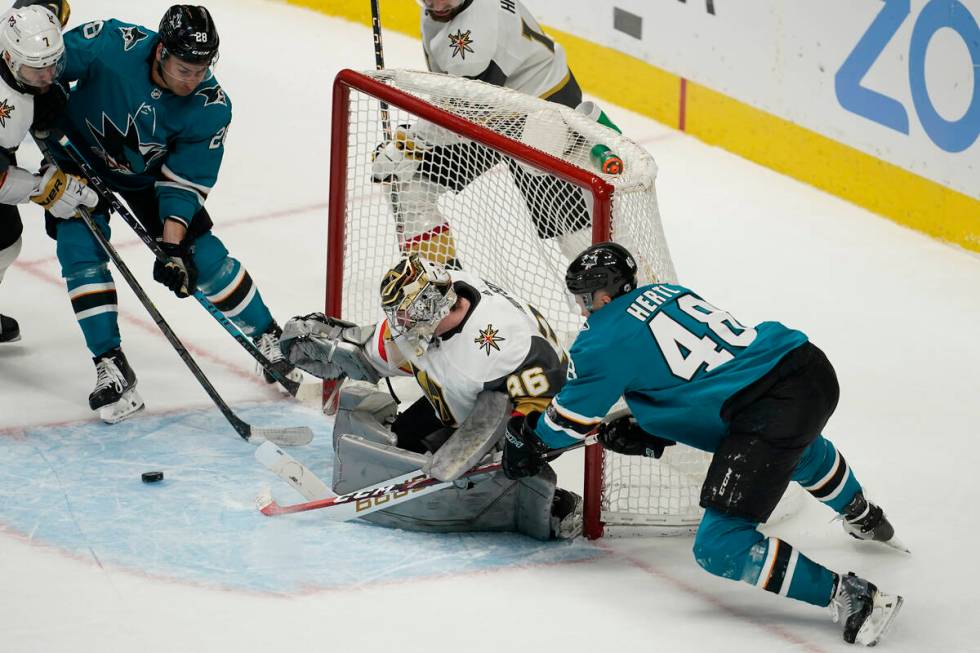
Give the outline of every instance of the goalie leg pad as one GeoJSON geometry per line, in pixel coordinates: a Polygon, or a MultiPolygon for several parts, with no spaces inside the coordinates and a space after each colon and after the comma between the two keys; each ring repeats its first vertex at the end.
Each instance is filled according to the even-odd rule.
{"type": "Polygon", "coordinates": [[[483,391],[478,394],[473,410],[447,441],[439,447],[432,457],[431,464],[424,471],[441,480],[453,480],[477,464],[500,440],[503,435],[510,413],[511,404],[509,396],[499,392],[483,391]]]}

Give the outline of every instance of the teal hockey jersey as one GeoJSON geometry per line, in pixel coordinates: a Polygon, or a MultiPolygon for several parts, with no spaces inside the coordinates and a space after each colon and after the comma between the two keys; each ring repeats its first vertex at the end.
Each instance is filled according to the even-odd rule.
{"type": "Polygon", "coordinates": [[[158,40],[156,33],[148,28],[112,19],[87,23],[65,33],[66,67],[61,80],[74,83],[65,114],[58,125],[110,186],[119,191],[133,191],[156,187],[161,218],[173,217],[188,225],[201,207],[217,178],[231,115],[231,101],[210,72],[190,95],[181,97],[155,85],[151,78],[154,51],[158,40]]]}
{"type": "Polygon", "coordinates": [[[565,447],[594,429],[621,395],[642,428],[649,433],[712,452],[728,432],[720,414],[726,400],[770,371],[789,352],[807,341],[806,335],[776,322],[764,322],[753,328],[741,325],[729,313],[719,310],[685,287],[666,284],[646,285],[613,300],[590,316],[571,348],[567,382],[537,424],[537,435],[551,448],[565,447]]]}

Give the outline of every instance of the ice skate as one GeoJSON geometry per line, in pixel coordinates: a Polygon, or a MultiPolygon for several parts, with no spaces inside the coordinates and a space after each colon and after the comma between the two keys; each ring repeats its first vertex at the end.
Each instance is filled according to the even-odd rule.
{"type": "Polygon", "coordinates": [[[830,606],[834,622],[844,621],[843,639],[849,643],[856,643],[866,646],[875,646],[886,634],[903,603],[903,597],[896,595],[888,595],[879,591],[875,585],[850,572],[845,576],[838,576],[838,582],[830,606]]]}
{"type": "Polygon", "coordinates": [[[115,348],[93,359],[97,372],[97,382],[95,388],[89,397],[89,405],[93,410],[97,410],[101,419],[106,423],[115,424],[142,410],[145,406],[143,401],[135,389],[137,381],[135,374],[129,365],[121,349],[115,348]]]}
{"type": "Polygon", "coordinates": [[[18,323],[15,319],[5,315],[0,314],[0,343],[7,343],[19,341],[21,337],[18,323]]]}
{"type": "MultiPolygon", "coordinates": [[[[284,358],[279,346],[282,330],[274,320],[267,330],[253,340],[260,352],[272,363],[272,368],[288,379],[299,383],[303,382],[303,375],[301,371],[293,366],[284,358]]],[[[263,375],[267,383],[276,383],[275,378],[259,364],[258,369],[263,375]]]]}
{"type": "Polygon", "coordinates": [[[573,539],[581,534],[583,526],[583,499],[575,493],[556,487],[551,510],[551,530],[553,539],[573,539]]]}
{"type": "Polygon", "coordinates": [[[856,539],[880,542],[905,553],[910,553],[909,549],[894,534],[894,529],[880,507],[866,500],[862,492],[858,492],[852,500],[843,510],[843,526],[845,531],[856,539]]]}

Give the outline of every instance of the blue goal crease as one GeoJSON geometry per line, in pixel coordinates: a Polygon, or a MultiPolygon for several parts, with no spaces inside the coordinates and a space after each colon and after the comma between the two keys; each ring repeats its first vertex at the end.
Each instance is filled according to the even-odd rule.
{"type": "MultiPolygon", "coordinates": [[[[253,460],[254,446],[241,440],[217,411],[204,409],[179,413],[139,416],[112,426],[92,422],[25,429],[22,438],[0,438],[0,492],[7,500],[0,505],[0,532],[17,532],[29,541],[54,547],[80,559],[96,557],[104,565],[197,585],[280,594],[342,588],[586,560],[602,556],[604,552],[586,542],[541,542],[512,533],[421,534],[356,522],[328,523],[314,513],[268,518],[257,511],[253,497],[267,484],[281,503],[302,501],[301,496],[253,460]],[[141,482],[145,471],[162,471],[165,479],[152,485],[141,482]]],[[[278,402],[235,406],[241,417],[256,426],[309,425],[315,433],[312,444],[289,451],[330,484],[332,420],[316,410],[294,403],[278,402]]]]}

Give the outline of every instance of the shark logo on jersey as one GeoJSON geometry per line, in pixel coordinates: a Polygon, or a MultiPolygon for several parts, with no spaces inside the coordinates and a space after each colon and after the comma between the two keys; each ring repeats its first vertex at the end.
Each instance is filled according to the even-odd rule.
{"type": "Polygon", "coordinates": [[[110,171],[123,174],[143,174],[160,158],[166,153],[166,145],[157,143],[143,142],[133,116],[127,116],[126,131],[120,130],[110,118],[103,113],[101,130],[85,120],[90,132],[97,145],[91,148],[92,152],[104,162],[110,171]]]}
{"type": "Polygon", "coordinates": [[[218,84],[215,84],[214,86],[203,88],[196,92],[195,95],[205,98],[204,106],[218,105],[227,106],[226,94],[218,84]]]}
{"type": "Polygon", "coordinates": [[[489,324],[485,330],[479,330],[479,336],[474,339],[474,343],[478,344],[479,348],[484,350],[489,358],[491,348],[500,352],[500,347],[498,343],[507,339],[498,335],[499,331],[494,329],[492,324],[489,324]]]}
{"type": "Polygon", "coordinates": [[[6,97],[0,103],[0,127],[6,127],[6,120],[10,118],[16,106],[8,104],[6,97]]]}
{"type": "Polygon", "coordinates": [[[124,51],[128,52],[141,41],[149,37],[148,33],[143,31],[137,26],[131,26],[127,27],[119,27],[124,43],[124,51]]]}
{"type": "Polygon", "coordinates": [[[464,61],[466,52],[474,53],[473,49],[469,47],[474,41],[470,38],[471,30],[463,32],[460,28],[455,34],[448,35],[450,46],[453,50],[452,57],[459,55],[464,61]]]}

